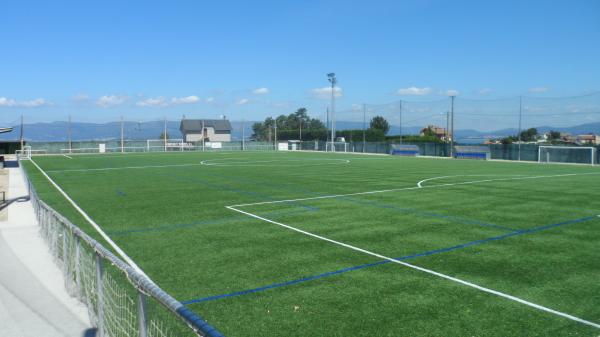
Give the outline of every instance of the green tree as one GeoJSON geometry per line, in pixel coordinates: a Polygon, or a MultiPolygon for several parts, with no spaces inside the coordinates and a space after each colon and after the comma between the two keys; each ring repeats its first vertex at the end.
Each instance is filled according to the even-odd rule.
{"type": "Polygon", "coordinates": [[[302,140],[309,140],[320,139],[326,136],[326,127],[320,120],[311,118],[308,114],[306,108],[298,108],[295,112],[288,115],[280,115],[274,119],[270,117],[266,118],[263,122],[254,123],[252,127],[253,131],[252,139],[264,141],[269,140],[269,130],[271,130],[271,141],[274,136],[274,127],[276,122],[277,128],[277,135],[279,140],[299,139],[301,126],[302,130],[302,140]]]}
{"type": "Polygon", "coordinates": [[[525,142],[535,141],[537,138],[538,132],[536,128],[530,128],[521,132],[521,140],[525,142]]]}
{"type": "Polygon", "coordinates": [[[385,118],[381,116],[376,116],[371,119],[370,124],[370,128],[380,130],[385,134],[389,133],[388,132],[390,127],[389,124],[385,118]]]}
{"type": "Polygon", "coordinates": [[[548,134],[548,141],[557,141],[561,139],[561,135],[559,131],[557,131],[551,130],[548,134]]]}
{"type": "Polygon", "coordinates": [[[165,132],[163,132],[165,131],[161,132],[160,137],[159,139],[163,140],[163,139],[167,138],[165,139],[170,139],[170,136],[168,132],[166,134],[166,138],[165,136],[165,132]]]}

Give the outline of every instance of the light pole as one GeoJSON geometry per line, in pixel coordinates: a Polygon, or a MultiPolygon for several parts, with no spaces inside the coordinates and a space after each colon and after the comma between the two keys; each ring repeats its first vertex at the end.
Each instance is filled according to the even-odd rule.
{"type": "Polygon", "coordinates": [[[454,154],[454,148],[453,150],[454,144],[454,105],[455,95],[451,96],[451,130],[450,135],[451,139],[450,146],[450,157],[453,158],[454,154]]]}
{"type": "Polygon", "coordinates": [[[446,111],[445,116],[446,114],[446,126],[445,135],[446,137],[445,142],[448,143],[449,141],[449,117],[450,111],[446,111]]]}
{"type": "Polygon", "coordinates": [[[402,100],[400,100],[399,105],[399,141],[401,145],[402,143],[402,100]]]}
{"type": "Polygon", "coordinates": [[[521,151],[522,135],[521,137],[522,129],[522,96],[519,96],[519,114],[518,133],[518,161],[521,161],[521,151]]]}
{"type": "Polygon", "coordinates": [[[362,150],[363,154],[365,152],[366,142],[366,104],[363,104],[363,142],[362,150]]]}
{"type": "Polygon", "coordinates": [[[331,131],[332,151],[335,152],[335,145],[334,147],[335,141],[335,87],[337,83],[337,81],[335,73],[331,73],[327,74],[329,82],[331,83],[331,127],[332,125],[331,131]]]}

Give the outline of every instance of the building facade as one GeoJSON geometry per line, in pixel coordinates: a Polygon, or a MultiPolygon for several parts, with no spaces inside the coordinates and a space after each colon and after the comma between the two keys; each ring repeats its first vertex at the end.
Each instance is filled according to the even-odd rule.
{"type": "Polygon", "coordinates": [[[213,119],[183,119],[180,124],[180,128],[184,141],[189,143],[194,142],[200,142],[204,140],[206,142],[231,142],[231,133],[232,129],[230,121],[222,118],[217,120],[213,119]]]}

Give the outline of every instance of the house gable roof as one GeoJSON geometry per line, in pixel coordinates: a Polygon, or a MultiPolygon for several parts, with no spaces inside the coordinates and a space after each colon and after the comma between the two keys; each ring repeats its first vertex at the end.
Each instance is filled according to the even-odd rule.
{"type": "Polygon", "coordinates": [[[203,120],[199,119],[182,119],[180,126],[180,130],[184,132],[202,132],[202,127],[204,122],[204,127],[210,127],[214,128],[215,132],[231,132],[232,128],[229,120],[219,119],[207,119],[203,120]]]}

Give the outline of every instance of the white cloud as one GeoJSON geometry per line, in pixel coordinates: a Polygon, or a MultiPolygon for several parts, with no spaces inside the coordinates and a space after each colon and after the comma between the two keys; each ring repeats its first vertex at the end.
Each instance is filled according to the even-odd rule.
{"type": "MultiPolygon", "coordinates": [[[[331,98],[332,88],[330,87],[325,87],[321,88],[316,88],[311,90],[312,95],[316,98],[321,99],[329,99],[331,98]]],[[[334,94],[336,98],[342,96],[343,92],[341,88],[339,87],[335,87],[334,90],[334,94]]]]}
{"type": "Polygon", "coordinates": [[[426,87],[420,88],[412,86],[407,88],[402,88],[397,91],[397,95],[404,96],[421,96],[430,94],[432,90],[431,89],[430,87],[426,87]]]}
{"type": "Polygon", "coordinates": [[[105,108],[114,106],[122,104],[127,101],[128,97],[127,96],[117,95],[104,95],[106,96],[101,96],[96,102],[97,105],[105,108]]]}
{"type": "Polygon", "coordinates": [[[36,107],[48,105],[51,105],[51,103],[42,98],[38,98],[33,100],[27,101],[23,101],[19,103],[20,106],[27,107],[36,107]]]}
{"type": "Polygon", "coordinates": [[[200,100],[197,96],[191,95],[193,96],[179,97],[173,97],[170,101],[174,104],[191,104],[196,103],[200,100]]]}
{"type": "Polygon", "coordinates": [[[476,92],[480,95],[486,95],[490,94],[493,90],[489,88],[484,88],[479,90],[476,92]]]}
{"type": "Polygon", "coordinates": [[[442,93],[443,95],[448,96],[457,96],[459,95],[459,91],[458,90],[450,89],[443,92],[442,93]]]}
{"type": "Polygon", "coordinates": [[[137,102],[136,105],[144,107],[158,107],[167,106],[168,104],[167,100],[164,97],[160,96],[161,97],[152,98],[148,98],[137,102]]]}
{"type": "Polygon", "coordinates": [[[4,97],[0,97],[0,106],[9,107],[38,107],[43,106],[52,105],[52,103],[42,98],[32,99],[34,100],[22,101],[16,101],[16,100],[4,97]]]}
{"type": "Polygon", "coordinates": [[[211,103],[216,99],[213,97],[207,97],[204,101],[207,103],[211,103]]]}
{"type": "Polygon", "coordinates": [[[17,104],[17,103],[14,99],[10,99],[5,97],[0,97],[0,106],[10,107],[18,105],[17,104]]]}
{"type": "Polygon", "coordinates": [[[260,95],[269,94],[271,90],[265,87],[261,87],[253,90],[252,93],[256,95],[260,95]]]}
{"type": "Polygon", "coordinates": [[[550,89],[546,87],[532,87],[534,88],[530,88],[529,91],[531,93],[544,93],[548,91],[550,89]]]}
{"type": "Polygon", "coordinates": [[[245,98],[243,98],[239,100],[235,103],[238,105],[244,105],[248,103],[249,103],[249,99],[245,98]]]}

